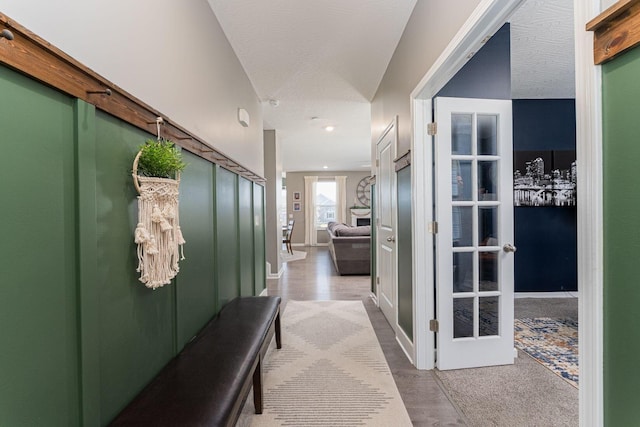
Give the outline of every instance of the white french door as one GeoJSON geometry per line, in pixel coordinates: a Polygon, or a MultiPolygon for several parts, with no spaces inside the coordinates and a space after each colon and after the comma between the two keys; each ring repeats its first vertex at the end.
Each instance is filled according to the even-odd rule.
{"type": "Polygon", "coordinates": [[[497,365],[512,364],[514,359],[513,291],[513,189],[511,100],[436,98],[434,104],[437,127],[435,141],[436,219],[438,223],[436,238],[436,309],[439,326],[437,337],[437,367],[441,370],[497,365]]]}

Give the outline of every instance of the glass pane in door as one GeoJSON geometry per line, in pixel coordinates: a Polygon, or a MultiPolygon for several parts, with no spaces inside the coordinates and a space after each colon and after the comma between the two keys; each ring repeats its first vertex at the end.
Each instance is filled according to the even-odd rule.
{"type": "Polygon", "coordinates": [[[469,206],[452,206],[452,242],[454,247],[462,247],[473,246],[473,207],[469,206]]]}
{"type": "Polygon", "coordinates": [[[451,119],[451,130],[452,128],[451,141],[452,155],[472,155],[472,130],[473,114],[452,114],[451,119]]]}
{"type": "Polygon", "coordinates": [[[479,298],[479,336],[494,336],[499,334],[499,297],[494,296],[492,297],[484,297],[479,298]]]}
{"type": "Polygon", "coordinates": [[[474,337],[474,297],[470,298],[457,298],[453,300],[453,324],[454,338],[463,338],[474,337]]]}
{"type": "Polygon", "coordinates": [[[486,115],[478,114],[477,119],[477,155],[497,155],[497,130],[498,120],[496,115],[486,115]]]}
{"type": "Polygon", "coordinates": [[[478,161],[478,201],[493,201],[497,200],[497,161],[478,161]]]}
{"type": "Polygon", "coordinates": [[[478,207],[478,241],[479,246],[499,246],[498,235],[498,206],[492,206],[490,207],[478,207]]]}
{"type": "Polygon", "coordinates": [[[479,266],[478,270],[479,278],[479,292],[498,291],[498,251],[481,251],[479,254],[479,266]]]}
{"type": "Polygon", "coordinates": [[[473,288],[474,278],[473,274],[474,270],[473,266],[474,252],[453,252],[453,293],[469,292],[473,292],[473,288]]]}
{"type": "Polygon", "coordinates": [[[451,165],[452,177],[452,199],[455,201],[469,201],[473,200],[472,186],[472,169],[473,165],[471,161],[453,160],[451,165]]]}

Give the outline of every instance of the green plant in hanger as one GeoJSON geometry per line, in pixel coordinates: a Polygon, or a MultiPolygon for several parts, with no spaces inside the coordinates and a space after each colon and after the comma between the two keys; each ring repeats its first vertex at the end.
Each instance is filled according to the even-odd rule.
{"type": "Polygon", "coordinates": [[[149,139],[140,148],[140,154],[138,166],[138,174],[150,177],[173,178],[186,167],[186,163],[183,162],[180,150],[175,145],[172,141],[166,140],[157,140],[149,139]]]}

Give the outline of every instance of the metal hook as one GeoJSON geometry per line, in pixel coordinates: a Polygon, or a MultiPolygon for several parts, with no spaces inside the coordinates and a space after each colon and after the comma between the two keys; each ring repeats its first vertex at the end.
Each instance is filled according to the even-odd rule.
{"type": "Polygon", "coordinates": [[[5,29],[0,32],[0,38],[5,38],[8,40],[14,40],[14,36],[12,32],[10,30],[6,29],[5,29]]]}
{"type": "Polygon", "coordinates": [[[90,94],[104,94],[108,96],[111,96],[112,92],[109,88],[105,88],[107,89],[96,91],[88,91],[85,93],[90,94]]]}
{"type": "Polygon", "coordinates": [[[148,124],[159,124],[164,125],[164,119],[161,117],[157,117],[155,121],[149,122],[145,122],[148,124]]]}
{"type": "Polygon", "coordinates": [[[164,125],[164,121],[162,117],[157,117],[156,120],[157,136],[157,140],[160,141],[161,139],[161,133],[160,129],[161,125],[164,125]]]}
{"type": "Polygon", "coordinates": [[[148,124],[156,124],[157,135],[157,139],[160,140],[161,139],[160,130],[160,126],[165,124],[164,119],[161,117],[157,117],[155,121],[151,122],[145,122],[148,124]]]}

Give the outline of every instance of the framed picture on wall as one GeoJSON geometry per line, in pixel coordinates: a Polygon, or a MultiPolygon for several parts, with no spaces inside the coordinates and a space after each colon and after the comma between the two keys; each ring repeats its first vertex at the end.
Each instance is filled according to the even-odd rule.
{"type": "Polygon", "coordinates": [[[576,150],[542,150],[540,151],[514,151],[514,206],[551,207],[576,207],[576,150]]]}
{"type": "Polygon", "coordinates": [[[301,192],[294,192],[293,195],[293,200],[299,201],[301,198],[301,192]]]}
{"type": "Polygon", "coordinates": [[[293,211],[296,212],[301,211],[301,203],[299,202],[294,202],[293,205],[293,211]]]}

